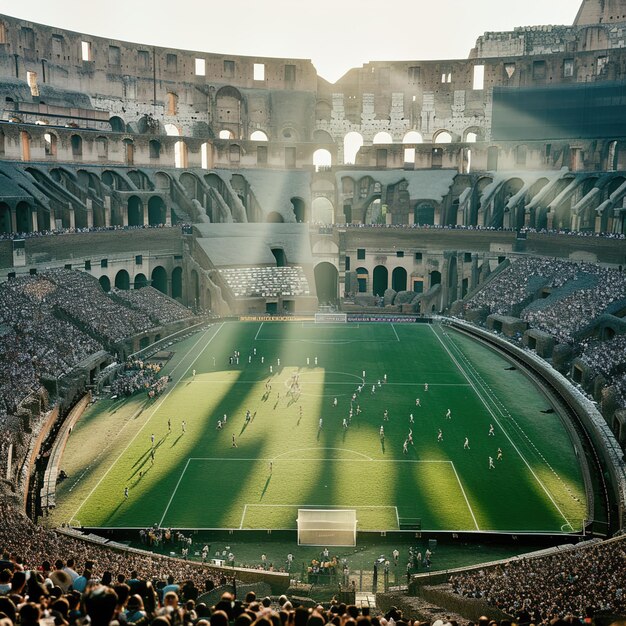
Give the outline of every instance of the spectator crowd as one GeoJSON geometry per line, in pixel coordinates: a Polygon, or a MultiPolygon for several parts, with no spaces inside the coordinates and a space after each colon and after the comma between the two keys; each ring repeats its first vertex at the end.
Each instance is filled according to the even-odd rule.
{"type": "Polygon", "coordinates": [[[626,537],[616,540],[594,543],[543,557],[514,559],[502,566],[452,576],[449,581],[453,592],[467,597],[485,599],[487,603],[516,618],[518,623],[546,624],[570,614],[580,620],[600,610],[621,615],[626,614],[626,537]]]}

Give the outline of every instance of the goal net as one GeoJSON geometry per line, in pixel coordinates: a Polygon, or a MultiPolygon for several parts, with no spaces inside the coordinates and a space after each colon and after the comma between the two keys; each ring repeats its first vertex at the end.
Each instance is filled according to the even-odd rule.
{"type": "Polygon", "coordinates": [[[356,510],[352,509],[345,510],[339,509],[298,509],[297,523],[298,527],[298,544],[314,546],[356,546],[356,510]]]}
{"type": "Polygon", "coordinates": [[[315,323],[347,323],[347,313],[315,313],[315,323]]]}

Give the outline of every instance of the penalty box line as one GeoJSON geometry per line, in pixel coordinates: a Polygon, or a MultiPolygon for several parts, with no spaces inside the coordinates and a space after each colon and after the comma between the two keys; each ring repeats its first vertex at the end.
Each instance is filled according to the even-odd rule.
{"type": "MultiPolygon", "coordinates": [[[[430,464],[434,463],[449,464],[452,468],[463,497],[473,520],[476,530],[480,530],[474,513],[453,462],[448,460],[406,459],[328,459],[326,461],[368,463],[397,463],[430,464]]],[[[239,527],[242,530],[248,507],[275,508],[316,508],[339,509],[351,508],[380,509],[394,509],[398,528],[400,530],[400,518],[398,509],[396,505],[358,505],[354,506],[338,505],[292,504],[265,504],[245,503],[239,527]]],[[[247,457],[232,458],[216,457],[189,457],[169,499],[159,523],[161,527],[187,470],[192,461],[226,461],[235,462],[239,461],[252,462],[275,462],[278,457],[271,458],[247,457]]],[[[282,459],[283,462],[300,462],[304,460],[320,460],[318,459],[282,459]]]]}
{"type": "Polygon", "coordinates": [[[266,504],[246,503],[243,509],[239,527],[239,530],[242,530],[248,508],[291,508],[296,509],[300,508],[326,510],[345,510],[354,509],[358,511],[360,509],[391,509],[395,511],[396,521],[398,530],[400,530],[400,519],[397,506],[393,505],[357,505],[353,506],[347,505],[330,505],[308,504],[266,504]]]}

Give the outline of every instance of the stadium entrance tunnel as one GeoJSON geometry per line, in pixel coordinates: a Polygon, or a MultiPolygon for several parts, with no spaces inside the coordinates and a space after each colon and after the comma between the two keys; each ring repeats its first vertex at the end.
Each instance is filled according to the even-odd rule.
{"type": "Polygon", "coordinates": [[[318,300],[320,304],[327,303],[336,303],[338,296],[338,270],[331,262],[322,262],[315,266],[314,271],[316,289],[318,300]]]}

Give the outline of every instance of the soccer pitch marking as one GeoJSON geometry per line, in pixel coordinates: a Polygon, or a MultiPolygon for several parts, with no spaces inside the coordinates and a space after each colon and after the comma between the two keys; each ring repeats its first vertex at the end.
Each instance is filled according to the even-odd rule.
{"type": "MultiPolygon", "coordinates": [[[[91,497],[112,469],[119,461],[152,418],[173,390],[180,384],[184,377],[224,326],[223,321],[210,339],[206,343],[180,376],[176,382],[162,394],[160,401],[153,406],[147,418],[136,433],[131,439],[115,460],[109,466],[105,472],[83,501],[79,505],[68,521],[75,520],[77,515],[85,504],[91,497]]],[[[187,353],[188,354],[193,351],[213,327],[209,327],[198,339],[187,353]]],[[[175,366],[170,374],[171,375],[184,363],[184,359],[180,359],[182,360],[175,366]]],[[[125,424],[118,434],[120,434],[126,426],[125,424]]]]}
{"type": "MultiPolygon", "coordinates": [[[[281,338],[281,342],[295,342],[326,345],[344,345],[352,343],[388,343],[390,339],[321,339],[293,338],[281,338]]],[[[349,330],[353,331],[361,329],[361,325],[357,323],[348,322],[344,324],[335,324],[331,325],[325,324],[319,324],[308,322],[301,322],[301,328],[331,330],[349,330]]],[[[254,341],[275,341],[278,339],[274,337],[267,338],[258,337],[264,325],[262,321],[254,337],[254,341]]],[[[401,342],[393,323],[389,323],[395,337],[395,342],[401,342]]],[[[381,327],[387,324],[380,324],[381,327]]]]}
{"type": "Polygon", "coordinates": [[[510,443],[522,460],[537,482],[541,487],[565,522],[565,526],[573,527],[545,485],[537,475],[519,448],[511,438],[507,431],[503,427],[495,413],[485,399],[469,376],[466,371],[455,357],[436,331],[429,325],[431,330],[456,366],[470,384],[478,397],[510,443]]]}
{"type": "MultiPolygon", "coordinates": [[[[372,459],[366,455],[353,450],[329,447],[321,448],[308,448],[292,450],[272,458],[246,457],[231,458],[227,457],[189,457],[173,490],[159,523],[159,527],[163,527],[163,523],[191,461],[250,462],[273,462],[286,454],[309,450],[334,450],[347,451],[365,457],[358,459],[326,458],[324,462],[359,463],[385,463],[434,464],[446,464],[451,466],[462,495],[474,523],[476,531],[480,531],[475,515],[453,462],[449,460],[409,459],[372,459]]],[[[332,508],[343,509],[347,508],[378,509],[395,509],[398,530],[400,530],[400,524],[397,506],[393,505],[334,505],[330,506],[302,504],[261,504],[245,503],[239,528],[241,530],[248,507],[283,508],[332,508]]],[[[287,462],[319,461],[321,457],[309,458],[300,457],[296,459],[282,459],[287,462]]],[[[565,526],[573,527],[566,521],[565,526]]]]}
{"type": "MultiPolygon", "coordinates": [[[[243,509],[239,527],[242,531],[245,518],[249,507],[252,508],[290,508],[297,509],[302,508],[323,510],[328,509],[338,510],[353,509],[359,510],[360,509],[392,509],[395,513],[397,530],[401,530],[400,523],[400,518],[397,506],[391,505],[357,505],[353,506],[347,505],[322,505],[300,504],[266,504],[246,503],[243,509]]],[[[387,529],[378,529],[373,532],[384,531],[387,529]]],[[[292,530],[290,529],[275,529],[278,530],[292,530]]]]}
{"type": "Polygon", "coordinates": [[[470,504],[463,486],[461,482],[455,466],[453,462],[449,461],[451,465],[464,498],[464,499],[469,510],[477,531],[481,530],[480,529],[475,516],[472,508],[470,504]]]}
{"type": "Polygon", "coordinates": [[[255,336],[254,341],[256,341],[258,340],[258,336],[264,324],[262,321],[259,327],[255,336]]]}
{"type": "MultiPolygon", "coordinates": [[[[320,447],[322,448],[306,447],[308,448],[303,448],[291,450],[280,454],[268,460],[274,461],[280,458],[293,453],[314,450],[336,450],[340,451],[347,452],[361,456],[364,459],[342,459],[340,460],[350,461],[365,460],[369,462],[373,462],[375,460],[370,457],[364,454],[357,451],[352,450],[343,448],[331,447],[320,447]]],[[[320,460],[319,457],[310,459],[304,458],[299,458],[296,460],[320,460]]]]}
{"type": "MultiPolygon", "coordinates": [[[[527,445],[531,447],[535,453],[549,469],[559,481],[562,481],[561,477],[548,460],[525,431],[508,409],[505,404],[501,401],[467,357],[446,331],[442,327],[442,334],[449,342],[461,361],[471,374],[476,382],[493,404],[495,408],[506,422],[512,425],[518,431],[517,434],[525,439],[527,445]]],[[[579,500],[569,487],[565,485],[565,488],[569,496],[574,500],[579,502],[579,500]]]]}

